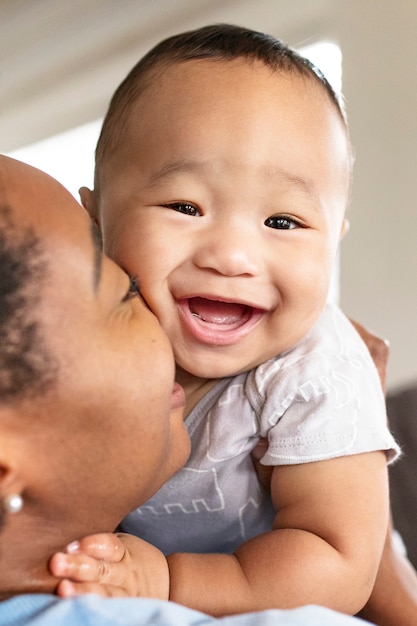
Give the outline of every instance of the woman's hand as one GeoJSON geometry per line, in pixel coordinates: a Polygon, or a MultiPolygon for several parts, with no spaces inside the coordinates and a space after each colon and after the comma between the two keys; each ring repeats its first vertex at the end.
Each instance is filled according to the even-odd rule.
{"type": "Polygon", "coordinates": [[[90,593],[94,593],[104,597],[133,596],[149,597],[169,600],[169,569],[164,555],[155,547],[137,537],[125,533],[113,534],[109,533],[92,535],[70,544],[64,552],[54,554],[49,565],[51,573],[57,578],[63,579],[58,583],[56,593],[61,597],[68,597],[90,593]]]}
{"type": "Polygon", "coordinates": [[[365,328],[357,322],[351,319],[350,321],[365,343],[377,368],[383,390],[385,393],[387,367],[389,355],[389,342],[381,337],[376,335],[365,328]]]}

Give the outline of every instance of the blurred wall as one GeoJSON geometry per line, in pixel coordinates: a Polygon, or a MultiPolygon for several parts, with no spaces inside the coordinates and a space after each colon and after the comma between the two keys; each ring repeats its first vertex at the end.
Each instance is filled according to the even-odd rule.
{"type": "Polygon", "coordinates": [[[417,380],[417,287],[417,2],[413,0],[221,0],[97,0],[15,0],[0,2],[0,149],[4,152],[104,115],[110,94],[130,68],[150,46],[169,34],[213,22],[231,22],[272,33],[297,47],[324,38],[339,43],[343,54],[343,83],[356,159],[352,204],[350,209],[351,229],[341,247],[341,305],[346,312],[390,340],[392,349],[387,383],[391,390],[417,380]]]}

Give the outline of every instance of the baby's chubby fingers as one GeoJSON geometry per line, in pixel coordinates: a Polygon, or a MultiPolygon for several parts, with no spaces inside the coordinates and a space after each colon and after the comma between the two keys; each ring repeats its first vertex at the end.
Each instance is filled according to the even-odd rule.
{"type": "Polygon", "coordinates": [[[107,561],[94,558],[84,554],[77,554],[55,553],[52,557],[49,564],[49,568],[52,574],[58,578],[65,578],[82,583],[86,583],[93,582],[97,583],[108,582],[113,583],[117,581],[111,581],[111,574],[112,570],[107,561]]]}
{"type": "Polygon", "coordinates": [[[162,552],[156,547],[137,537],[122,532],[117,535],[110,534],[92,535],[70,544],[63,551],[55,553],[49,563],[50,572],[57,578],[57,593],[64,597],[89,593],[99,593],[105,596],[133,596],[153,597],[168,600],[169,594],[169,572],[167,560],[162,552]]]}
{"type": "Polygon", "coordinates": [[[117,585],[116,572],[110,564],[118,563],[123,559],[125,552],[124,544],[115,534],[105,533],[88,536],[78,541],[74,541],[65,548],[65,552],[60,552],[53,555],[49,564],[49,568],[52,574],[59,578],[68,578],[73,581],[84,582],[104,582],[117,585]]]}

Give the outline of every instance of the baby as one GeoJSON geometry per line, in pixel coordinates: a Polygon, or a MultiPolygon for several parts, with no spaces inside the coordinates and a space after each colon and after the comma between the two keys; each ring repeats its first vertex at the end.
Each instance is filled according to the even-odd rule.
{"type": "Polygon", "coordinates": [[[387,428],[383,394],[377,372],[364,343],[339,309],[326,303],[339,241],[345,232],[352,166],[351,149],[344,112],[329,83],[311,63],[272,37],[237,27],[217,24],[173,37],[157,45],[136,65],[117,90],[111,102],[97,147],[95,190],[82,189],[82,201],[101,228],[106,252],[139,281],[142,295],[169,336],[176,356],[177,378],[187,392],[186,422],[193,448],[188,464],[141,508],[131,513],[119,526],[127,534],[92,538],[70,545],[71,558],[57,555],[55,573],[80,581],[82,586],[64,581],[58,590],[63,596],[81,590],[140,595],[144,577],[168,574],[141,558],[141,544],[133,534],[154,544],[168,556],[169,599],[215,615],[318,603],[353,615],[366,603],[373,586],[386,533],[388,517],[387,459],[394,459],[399,451],[387,428]],[[253,467],[251,453],[261,438],[268,441],[260,463],[273,469],[267,490],[253,467]],[[106,574],[97,585],[97,559],[106,562],[106,574]]]}

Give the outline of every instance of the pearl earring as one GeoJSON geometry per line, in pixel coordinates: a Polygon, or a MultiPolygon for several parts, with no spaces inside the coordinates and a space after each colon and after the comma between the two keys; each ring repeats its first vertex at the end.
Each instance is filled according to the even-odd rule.
{"type": "Polygon", "coordinates": [[[4,509],[7,513],[14,514],[20,512],[23,506],[23,497],[19,494],[10,494],[5,496],[3,500],[3,505],[4,509]]]}

